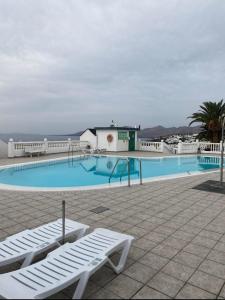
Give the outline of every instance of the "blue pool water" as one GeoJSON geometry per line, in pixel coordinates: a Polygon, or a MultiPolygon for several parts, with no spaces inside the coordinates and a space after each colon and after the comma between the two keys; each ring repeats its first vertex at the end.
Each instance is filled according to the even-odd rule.
{"type": "MultiPolygon", "coordinates": [[[[4,184],[24,187],[47,188],[57,188],[80,187],[97,185],[108,184],[110,176],[117,161],[118,157],[94,156],[82,158],[66,159],[58,161],[52,161],[14,167],[0,170],[0,184],[4,184]]],[[[146,159],[142,159],[143,180],[149,178],[168,175],[172,175],[200,171],[208,171],[219,168],[220,159],[216,157],[190,156],[184,157],[170,157],[146,159]]],[[[127,181],[128,170],[127,161],[124,159],[119,161],[111,179],[111,183],[127,181]]],[[[139,177],[139,160],[134,158],[130,158],[131,180],[137,180],[139,177]]]]}

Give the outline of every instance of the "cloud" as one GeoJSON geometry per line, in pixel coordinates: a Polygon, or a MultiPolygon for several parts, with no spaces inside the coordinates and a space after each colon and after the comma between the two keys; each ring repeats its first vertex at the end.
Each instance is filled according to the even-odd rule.
{"type": "Polygon", "coordinates": [[[205,100],[221,99],[224,94],[225,49],[224,26],[225,1],[216,0],[116,0],[112,1],[96,0],[30,0],[9,0],[0,2],[0,127],[2,132],[18,131],[29,132],[56,133],[71,132],[91,126],[106,125],[114,118],[121,125],[133,125],[152,126],[160,124],[167,126],[185,124],[187,116],[197,109],[199,104],[205,100]]]}

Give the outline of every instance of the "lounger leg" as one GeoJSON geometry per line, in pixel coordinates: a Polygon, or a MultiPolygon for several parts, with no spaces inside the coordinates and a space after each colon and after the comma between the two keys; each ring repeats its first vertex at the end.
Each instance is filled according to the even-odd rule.
{"type": "Polygon", "coordinates": [[[123,249],[118,265],[116,267],[115,265],[109,258],[108,261],[115,272],[116,273],[118,274],[122,272],[125,266],[129,252],[131,245],[132,244],[131,241],[127,241],[123,249]]]}
{"type": "Polygon", "coordinates": [[[34,253],[30,253],[29,256],[28,254],[24,261],[22,265],[21,264],[21,268],[24,268],[28,266],[32,263],[34,256],[35,256],[34,253]]]}
{"type": "Polygon", "coordinates": [[[84,273],[81,277],[76,288],[76,290],[73,296],[73,299],[81,299],[83,295],[87,285],[89,279],[89,275],[88,273],[84,273]]]}

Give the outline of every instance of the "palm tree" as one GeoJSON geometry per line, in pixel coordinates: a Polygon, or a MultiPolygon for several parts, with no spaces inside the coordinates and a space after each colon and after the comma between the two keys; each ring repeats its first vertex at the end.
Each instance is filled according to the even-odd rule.
{"type": "Polygon", "coordinates": [[[221,118],[222,116],[225,112],[225,104],[223,100],[223,98],[221,101],[217,102],[210,102],[212,101],[205,102],[200,106],[200,110],[198,112],[194,113],[189,117],[188,118],[192,119],[192,120],[189,125],[189,126],[193,124],[194,123],[201,123],[202,125],[202,132],[200,132],[199,137],[203,139],[203,137],[208,139],[212,142],[214,143],[218,143],[220,141],[221,137],[221,118]]]}

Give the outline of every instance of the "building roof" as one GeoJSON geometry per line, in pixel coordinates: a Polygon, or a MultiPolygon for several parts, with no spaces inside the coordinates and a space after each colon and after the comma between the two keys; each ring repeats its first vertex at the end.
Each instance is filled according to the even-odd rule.
{"type": "Polygon", "coordinates": [[[109,127],[96,127],[93,129],[98,130],[115,130],[119,131],[117,130],[132,131],[140,131],[140,127],[136,128],[137,127],[122,126],[124,127],[111,126],[107,126],[109,127]]]}
{"type": "Polygon", "coordinates": [[[96,136],[96,129],[94,128],[95,129],[91,128],[87,128],[87,129],[80,134],[82,135],[88,130],[94,135],[96,136]]]}

